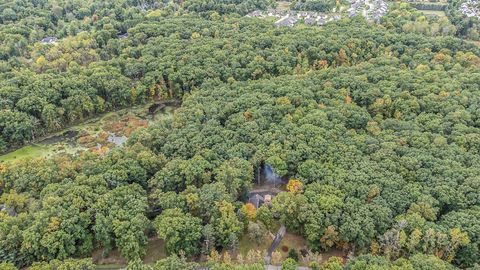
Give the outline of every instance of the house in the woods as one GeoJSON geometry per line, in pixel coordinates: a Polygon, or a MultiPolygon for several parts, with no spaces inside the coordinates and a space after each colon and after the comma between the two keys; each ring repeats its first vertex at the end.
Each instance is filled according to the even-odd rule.
{"type": "Polygon", "coordinates": [[[262,11],[258,10],[254,10],[256,11],[253,11],[247,14],[245,17],[262,17],[263,15],[262,11]]]}
{"type": "Polygon", "coordinates": [[[312,25],[316,24],[316,23],[315,19],[311,18],[306,18],[305,20],[304,18],[304,23],[307,25],[312,25]]]}
{"type": "Polygon", "coordinates": [[[44,38],[40,41],[44,44],[51,44],[56,42],[57,40],[57,38],[55,37],[46,37],[44,38]]]}
{"type": "Polygon", "coordinates": [[[128,33],[119,33],[118,35],[117,33],[117,38],[122,39],[124,39],[128,37],[128,33]]]}
{"type": "Polygon", "coordinates": [[[272,199],[278,194],[279,190],[275,189],[275,190],[266,191],[264,190],[255,192],[255,191],[250,192],[248,199],[248,203],[250,203],[256,207],[254,208],[258,208],[260,207],[264,204],[269,205],[272,203],[272,199]]]}
{"type": "Polygon", "coordinates": [[[250,196],[248,200],[248,202],[255,206],[255,208],[259,208],[264,202],[264,197],[258,194],[253,194],[255,195],[250,196]]]}

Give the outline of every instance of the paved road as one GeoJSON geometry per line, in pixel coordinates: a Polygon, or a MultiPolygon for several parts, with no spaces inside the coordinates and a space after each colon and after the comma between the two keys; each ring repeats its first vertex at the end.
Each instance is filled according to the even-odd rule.
{"type": "Polygon", "coordinates": [[[278,231],[277,232],[273,241],[271,245],[267,251],[267,254],[264,259],[265,259],[265,263],[269,264],[271,261],[272,252],[277,248],[284,236],[286,232],[286,227],[282,224],[278,231]]]}

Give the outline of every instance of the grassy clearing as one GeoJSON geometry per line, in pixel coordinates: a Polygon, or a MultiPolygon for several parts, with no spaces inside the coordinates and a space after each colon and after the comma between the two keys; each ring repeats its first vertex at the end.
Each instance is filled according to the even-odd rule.
{"type": "Polygon", "coordinates": [[[104,248],[100,248],[93,251],[92,257],[93,263],[97,265],[97,267],[100,267],[111,268],[112,265],[121,266],[125,266],[127,263],[125,259],[121,256],[119,251],[116,249],[111,250],[106,256],[103,256],[103,254],[104,248]]]}
{"type": "MultiPolygon", "coordinates": [[[[301,236],[297,234],[287,232],[282,240],[280,244],[275,251],[279,251],[282,255],[282,260],[286,259],[288,255],[288,250],[295,249],[300,255],[302,250],[308,250],[307,243],[306,239],[301,236]]],[[[334,256],[336,257],[345,258],[346,254],[344,251],[334,248],[330,249],[330,250],[320,253],[320,263],[326,262],[329,258],[334,256]]],[[[300,262],[300,264],[305,264],[304,262],[300,262]]]]}
{"type": "Polygon", "coordinates": [[[278,1],[277,4],[278,4],[277,9],[282,10],[289,10],[290,8],[290,4],[292,3],[285,1],[278,1]]]}
{"type": "Polygon", "coordinates": [[[440,10],[441,11],[437,10],[420,10],[423,14],[428,15],[435,15],[439,17],[446,17],[446,16],[445,12],[440,10]]]}
{"type": "Polygon", "coordinates": [[[166,253],[164,240],[155,237],[150,239],[148,244],[146,254],[143,259],[144,263],[149,264],[153,264],[159,260],[160,260],[167,257],[166,253]]]}
{"type": "Polygon", "coordinates": [[[0,156],[0,162],[9,162],[18,160],[26,158],[33,158],[44,157],[48,156],[53,153],[53,147],[35,144],[36,145],[28,145],[7,154],[0,156]]]}
{"type": "Polygon", "coordinates": [[[282,257],[285,259],[287,257],[289,248],[290,249],[294,249],[298,252],[300,253],[300,250],[308,248],[307,247],[307,242],[302,236],[295,234],[287,232],[277,248],[276,251],[280,251],[282,253],[282,257]]]}
{"type": "MultiPolygon", "coordinates": [[[[116,249],[109,252],[107,256],[102,256],[103,248],[100,248],[93,251],[92,257],[93,261],[96,265],[96,269],[112,269],[125,268],[127,263],[125,259],[121,256],[120,252],[116,249]]],[[[165,245],[163,240],[156,237],[153,237],[148,240],[147,248],[145,256],[143,258],[143,262],[150,265],[166,257],[165,245]]]]}
{"type": "Polygon", "coordinates": [[[261,244],[258,244],[250,239],[249,239],[247,235],[244,235],[240,240],[238,249],[235,255],[237,254],[241,254],[245,257],[250,250],[259,250],[264,251],[268,249],[272,241],[272,238],[267,235],[266,234],[260,243],[261,244]]]}

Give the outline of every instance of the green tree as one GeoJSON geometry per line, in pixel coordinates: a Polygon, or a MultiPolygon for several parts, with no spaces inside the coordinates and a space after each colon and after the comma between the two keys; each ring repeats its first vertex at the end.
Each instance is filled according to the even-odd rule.
{"type": "Polygon", "coordinates": [[[156,218],[154,224],[158,234],[162,238],[166,240],[166,249],[169,254],[178,254],[183,251],[188,256],[199,254],[200,250],[200,240],[202,236],[202,229],[201,220],[188,213],[184,213],[178,208],[166,209],[163,213],[156,218]]]}
{"type": "Polygon", "coordinates": [[[139,258],[144,254],[147,242],[147,238],[145,234],[149,222],[145,215],[147,205],[147,201],[144,190],[138,184],[132,184],[118,187],[101,196],[95,205],[95,220],[94,230],[96,238],[108,250],[116,246],[124,257],[128,260],[139,258]]]}
{"type": "Polygon", "coordinates": [[[234,207],[230,202],[222,201],[216,205],[218,206],[219,212],[218,216],[213,216],[211,222],[214,228],[217,235],[217,243],[221,246],[230,248],[234,247],[238,244],[238,240],[239,236],[242,231],[243,227],[237,216],[236,216],[234,207]]]}
{"type": "Polygon", "coordinates": [[[197,263],[191,262],[187,262],[185,257],[183,256],[178,257],[176,254],[172,254],[174,255],[169,256],[166,258],[156,262],[155,266],[154,267],[155,270],[174,270],[179,269],[192,270],[197,269],[198,266],[197,263]]]}

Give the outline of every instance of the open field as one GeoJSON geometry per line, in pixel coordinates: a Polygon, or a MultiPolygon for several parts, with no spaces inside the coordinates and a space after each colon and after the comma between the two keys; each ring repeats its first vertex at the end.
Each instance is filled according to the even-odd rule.
{"type": "Polygon", "coordinates": [[[272,238],[267,235],[266,234],[260,244],[258,244],[254,241],[250,240],[245,234],[240,240],[238,250],[235,255],[240,253],[244,256],[246,256],[249,250],[259,250],[263,252],[263,251],[267,250],[270,245],[272,241],[272,238]]]}
{"type": "Polygon", "coordinates": [[[276,3],[278,4],[277,8],[281,10],[288,10],[290,8],[290,4],[292,3],[285,1],[280,1],[276,3]]]}
{"type": "Polygon", "coordinates": [[[446,15],[444,11],[434,10],[420,10],[423,14],[428,15],[435,15],[441,17],[446,17],[446,15]]]}

